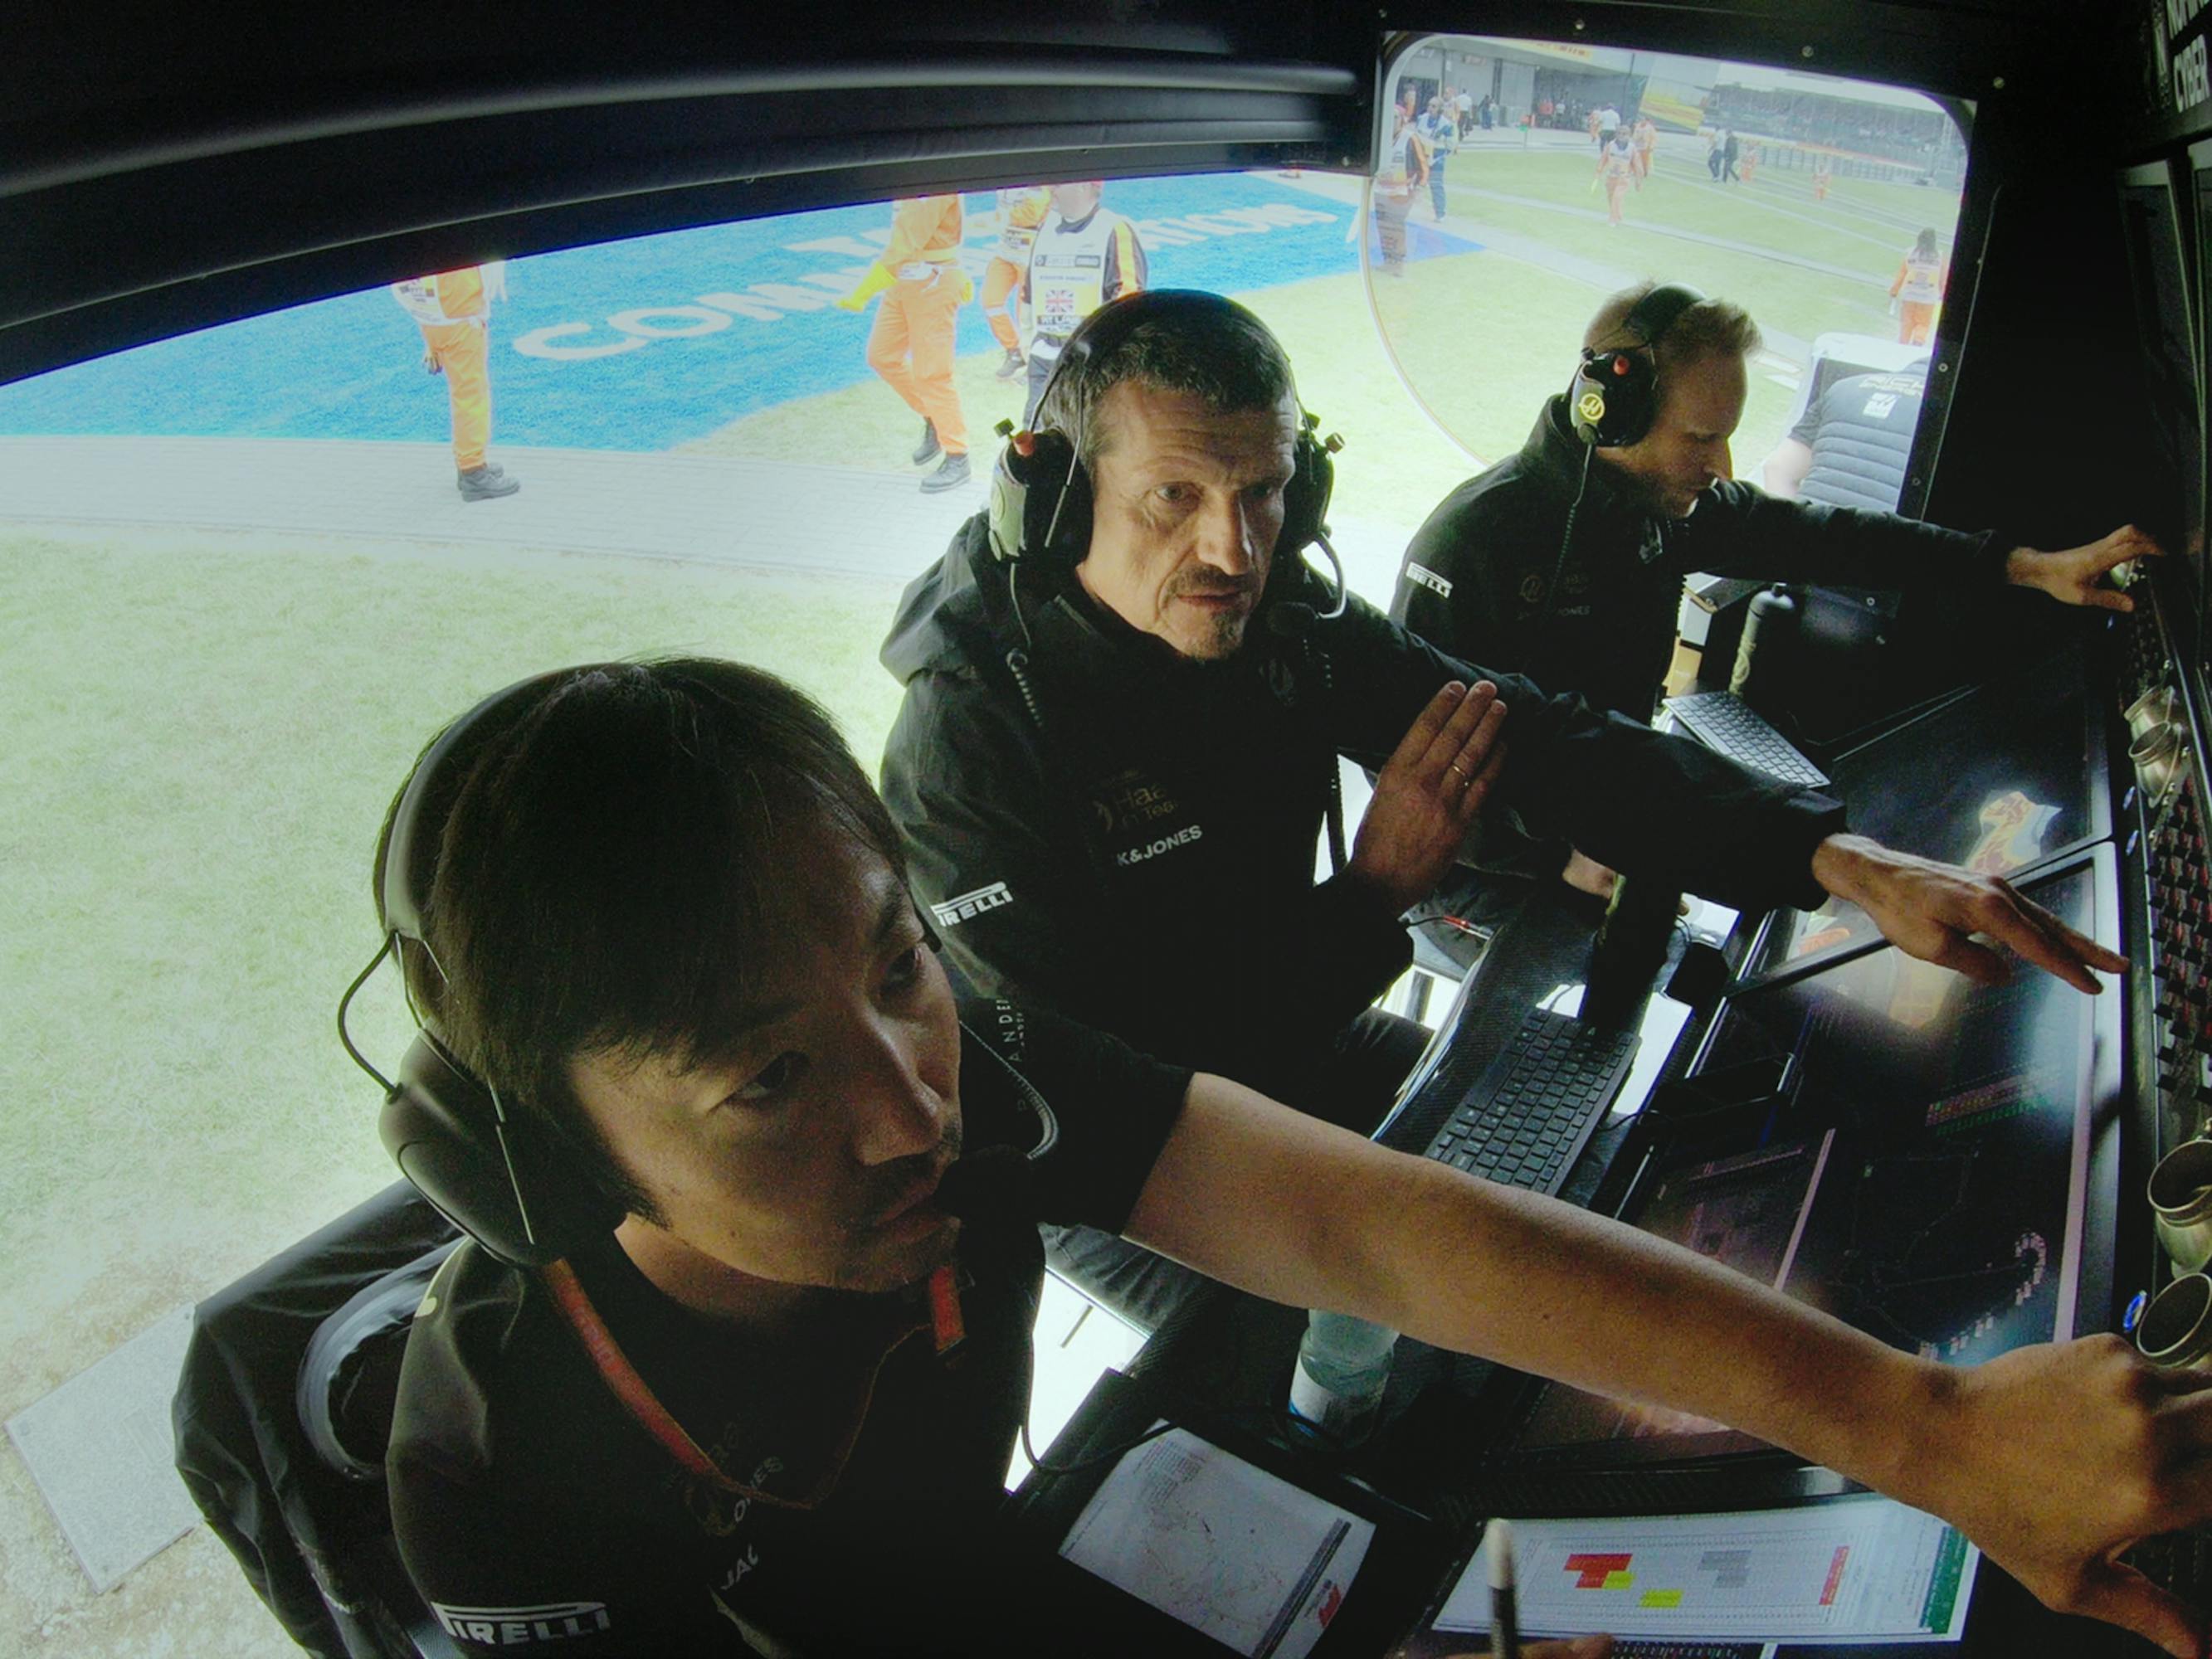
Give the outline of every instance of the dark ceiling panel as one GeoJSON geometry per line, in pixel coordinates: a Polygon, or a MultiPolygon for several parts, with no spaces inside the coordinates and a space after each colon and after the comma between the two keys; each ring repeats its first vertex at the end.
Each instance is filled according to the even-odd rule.
{"type": "Polygon", "coordinates": [[[966,0],[952,15],[888,22],[876,8],[843,32],[826,9],[646,3],[624,6],[264,8],[249,29],[213,26],[204,9],[18,6],[0,27],[0,381],[172,332],[459,263],[756,214],[957,185],[1284,165],[1357,168],[1368,165],[1383,31],[1522,33],[1708,52],[1895,78],[1966,97],[2025,52],[2062,51],[2068,28],[2020,29],[2021,19],[2079,20],[2069,0],[1733,0],[1700,5],[1540,1],[1364,5],[1320,0],[966,0]]]}

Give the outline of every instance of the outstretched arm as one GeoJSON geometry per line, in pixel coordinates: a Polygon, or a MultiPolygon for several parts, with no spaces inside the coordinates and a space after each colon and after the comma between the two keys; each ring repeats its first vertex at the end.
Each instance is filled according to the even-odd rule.
{"type": "Polygon", "coordinates": [[[2093,995],[2102,989],[2091,970],[2119,972],[2127,960],[2076,932],[2040,907],[2022,897],[2004,879],[1889,849],[1866,837],[1840,833],[1826,838],[1814,854],[1813,874],[1825,890],[1865,909],[1886,938],[1907,954],[1954,969],[1982,984],[2002,983],[2011,972],[2001,956],[1978,938],[2008,947],[2024,959],[2093,995]]]}
{"type": "Polygon", "coordinates": [[[1130,1238],[1266,1298],[1347,1311],[1449,1349],[1483,1355],[1588,1389],[1694,1413],[1754,1434],[1954,1522],[2050,1607],[2123,1624],[2182,1656],[2202,1650],[2203,1619],[2114,1558],[2134,1540],[2212,1516],[2212,1376],[2151,1366],[2112,1336],[2024,1349],[1972,1370],[1953,1370],[1896,1350],[1726,1267],[1601,1216],[1389,1151],[1285,1109],[1226,1079],[1200,1073],[1124,1231],[1130,1238]]]}
{"type": "Polygon", "coordinates": [[[2142,531],[2129,524],[2090,544],[2053,552],[2017,546],[2008,555],[2004,574],[2009,583],[2039,589],[2063,603],[2130,612],[2135,606],[2127,593],[2100,585],[2100,579],[2109,572],[2139,557],[2163,556],[2164,549],[2142,531]]]}

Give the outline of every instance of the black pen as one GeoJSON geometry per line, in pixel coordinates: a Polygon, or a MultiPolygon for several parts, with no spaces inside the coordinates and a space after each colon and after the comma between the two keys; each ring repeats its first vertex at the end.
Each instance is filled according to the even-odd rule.
{"type": "Polygon", "coordinates": [[[1517,1625],[1516,1599],[1510,1522],[1496,1518],[1488,1523],[1485,1539],[1492,1611],[1491,1650],[1495,1659],[1520,1659],[1521,1650],[1517,1625]]]}

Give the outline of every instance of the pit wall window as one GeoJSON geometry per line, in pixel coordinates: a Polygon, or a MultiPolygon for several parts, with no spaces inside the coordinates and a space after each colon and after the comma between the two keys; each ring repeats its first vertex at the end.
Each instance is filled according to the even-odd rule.
{"type": "Polygon", "coordinates": [[[1893,508],[1898,492],[1863,482],[1844,496],[1823,495],[1826,470],[1807,465],[1821,424],[1843,414],[1901,434],[1909,451],[1948,272],[1965,179],[1966,136],[1942,106],[1906,89],[1768,67],[1606,46],[1439,35],[1419,42],[1393,61],[1382,149],[1363,250],[1377,325],[1409,392],[1470,459],[1487,465],[1521,448],[1546,400],[1568,385],[1590,319],[1607,295],[1641,281],[1683,283],[1747,308],[1762,334],[1733,449],[1735,474],[1778,493],[1893,508]]]}
{"type": "MultiPolygon", "coordinates": [[[[1042,319],[1085,307],[1089,291],[1055,278],[1019,301],[1017,266],[1054,192],[947,189],[892,280],[950,303],[949,370],[969,451],[967,474],[933,490],[959,436],[941,419],[934,435],[870,361],[888,292],[860,293],[897,232],[891,203],[860,204],[522,258],[326,299],[0,386],[0,690],[9,716],[0,764],[0,958],[10,991],[0,1093],[22,1108],[0,1117],[0,1249],[15,1287],[0,1340],[0,1418],[15,1413],[393,1180],[375,1131],[378,1091],[346,1060],[332,1030],[337,998],[379,944],[368,878],[379,823],[422,745],[444,723],[501,685],[559,665],[675,652],[734,656],[787,676],[824,702],[872,772],[901,692],[876,659],[902,589],[986,502],[999,421],[1023,418],[1042,319]]],[[[1253,307],[1287,342],[1306,404],[1345,439],[1331,520],[1356,586],[1385,604],[1406,540],[1468,465],[1409,401],[1370,329],[1360,265],[1358,176],[1268,173],[1105,181],[1100,209],[1127,222],[1115,270],[1123,280],[1224,292],[1253,307]]],[[[82,1652],[154,1650],[142,1617],[201,1652],[269,1653],[275,1627],[204,1531],[175,1547],[204,1559],[136,1594],[94,1595],[29,1481],[0,1491],[12,1572],[0,1589],[0,1629],[70,1628],[82,1652]]],[[[388,1072],[405,1048],[410,1023],[387,968],[353,1005],[354,1037],[388,1072]]]]}

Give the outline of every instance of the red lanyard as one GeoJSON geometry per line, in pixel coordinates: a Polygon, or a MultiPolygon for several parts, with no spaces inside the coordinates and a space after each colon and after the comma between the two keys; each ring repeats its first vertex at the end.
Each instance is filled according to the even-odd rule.
{"type": "Polygon", "coordinates": [[[932,1273],[927,1287],[932,1317],[928,1326],[914,1325],[895,1335],[872,1367],[857,1413],[838,1443],[824,1475],[804,1498],[783,1498],[743,1484],[722,1471],[665,1407],[629,1360],[597,1310],[568,1262],[562,1259],[541,1269],[541,1276],[605,1382],[629,1413],[690,1474],[724,1492],[785,1510],[811,1510],[833,1492],[864,1425],[883,1365],[900,1346],[926,1328],[933,1332],[936,1352],[941,1356],[960,1343],[964,1337],[954,1264],[947,1263],[932,1273]]]}

